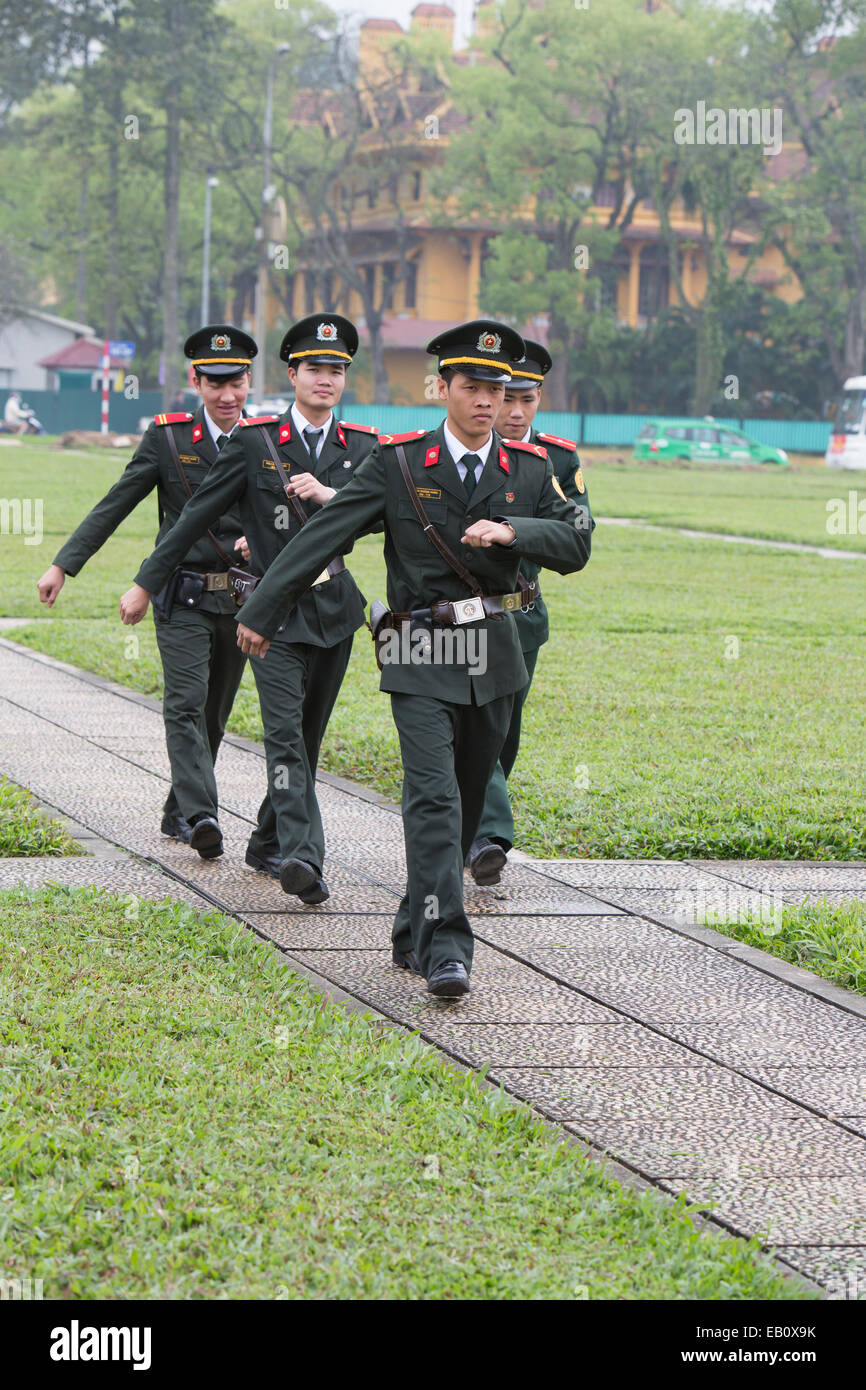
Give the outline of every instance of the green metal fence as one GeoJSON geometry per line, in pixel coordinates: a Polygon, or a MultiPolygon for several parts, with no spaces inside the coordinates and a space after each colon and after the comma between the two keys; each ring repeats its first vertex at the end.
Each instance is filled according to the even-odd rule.
{"type": "MultiPolygon", "coordinates": [[[[582,445],[630,448],[645,422],[660,417],[643,415],[539,412],[535,422],[539,430],[575,440],[582,445]]],[[[63,389],[56,391],[30,391],[22,393],[48,432],[56,435],[72,429],[99,430],[101,399],[100,391],[63,389]]],[[[823,454],[828,444],[831,427],[829,422],[795,421],[732,418],[721,423],[744,432],[762,443],[795,452],[823,454]]],[[[356,423],[373,425],[386,434],[437,427],[444,415],[439,405],[397,406],[348,403],[341,411],[345,418],[356,423]]],[[[162,409],[160,392],[143,391],[138,400],[127,400],[120,392],[110,392],[109,424],[113,431],[136,432],[141,418],[149,418],[162,409]]],[[[10,392],[0,390],[0,415],[10,392]]],[[[188,405],[192,408],[196,399],[188,393],[188,405]]]]}

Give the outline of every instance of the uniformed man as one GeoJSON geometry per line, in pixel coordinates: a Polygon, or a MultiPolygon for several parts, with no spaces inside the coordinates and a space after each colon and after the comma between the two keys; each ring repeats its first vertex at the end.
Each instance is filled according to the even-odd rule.
{"type": "MultiPolygon", "coordinates": [[[[206,860],[222,854],[214,763],[244,667],[243,656],[236,651],[235,603],[227,583],[228,568],[241,565],[246,546],[238,513],[229,505],[211,519],[212,533],[190,539],[177,553],[161,603],[155,603],[155,629],[164,675],[164,723],[172,780],[161,823],[162,834],[191,845],[206,860]]],[[[194,368],[194,384],[202,400],[198,411],[156,415],[119,480],[81,523],[38,583],[41,600],[51,607],[69,574],[75,576],[142,499],[156,487],[160,526],[157,539],[168,535],[188,499],[211,474],[219,451],[239,421],[250,387],[250,368],[258,347],[249,335],[229,324],[204,326],[188,338],[183,349],[194,368]]]]}
{"type": "MultiPolygon", "coordinates": [[[[539,649],[549,638],[548,610],[540,593],[529,608],[513,613],[529,680],[515,695],[512,715],[506,739],[487,791],[478,832],[465,862],[476,883],[483,886],[497,884],[514,840],[514,823],[506,781],[514,765],[519,747],[523,707],[532,682],[539,649]]],[[[543,380],[552,365],[552,358],[544,345],[526,339],[526,358],[517,365],[505,389],[505,398],[496,420],[495,430],[507,440],[539,443],[546,449],[555,477],[563,492],[580,508],[580,515],[588,531],[595,529],[575,441],[535,430],[532,425],[540,404],[543,380]]],[[[529,580],[539,581],[539,567],[530,561],[521,562],[521,573],[529,580]]]]}
{"type": "MultiPolygon", "coordinates": [[[[334,413],[345,387],[346,371],[358,348],[358,332],[348,319],[323,312],[303,319],[287,331],[280,349],[296,399],[285,414],[248,419],[222,453],[218,467],[140,569],[135,584],[121,600],[124,622],[137,622],[146,610],[149,594],[161,588],[182,552],[228,507],[238,507],[249,546],[251,571],[260,577],[301,527],[348,483],[376,440],[374,429],[337,420],[334,413]]],[[[294,606],[286,603],[275,626],[271,661],[254,665],[262,716],[270,788],[246,852],[247,865],[278,878],[284,890],[310,905],[324,902],[330,894],[323,878],[324,834],[315,789],[315,776],[321,742],[350,658],[354,632],[364,624],[364,598],[340,556],[351,542],[326,556],[308,593],[294,606]]]]}
{"type": "Polygon", "coordinates": [[[463,325],[436,338],[426,349],[439,357],[440,391],[447,418],[436,431],[383,436],[351,481],[280,554],[239,617],[239,642],[255,656],[255,671],[268,667],[285,612],[300,600],[328,557],[346,548],[355,536],[384,521],[390,611],[380,627],[383,690],[389,692],[400,741],[404,773],[402,802],[408,882],[392,931],[394,964],[423,974],[433,995],[455,998],[468,990],[474,940],[463,902],[463,859],[474,838],[486,789],[509,725],[513,697],[528,679],[515,625],[507,614],[524,600],[518,588],[518,566],[527,558],[563,573],[580,569],[589,558],[590,534],[579,522],[578,509],[558,491],[543,445],[504,442],[492,428],[515,363],[525,355],[522,338],[506,325],[484,320],[463,325]]]}

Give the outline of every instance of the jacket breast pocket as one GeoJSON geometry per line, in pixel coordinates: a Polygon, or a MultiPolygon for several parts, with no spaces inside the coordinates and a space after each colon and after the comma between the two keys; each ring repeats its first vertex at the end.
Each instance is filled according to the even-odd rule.
{"type": "Polygon", "coordinates": [[[534,515],[534,509],[530,503],[510,503],[494,497],[488,500],[486,515],[488,519],[499,518],[507,520],[512,517],[527,517],[534,515]]]}
{"type": "Polygon", "coordinates": [[[275,468],[273,471],[269,470],[262,470],[256,477],[257,488],[269,494],[278,494],[283,501],[286,496],[283,485],[275,468]]]}
{"type": "MultiPolygon", "coordinates": [[[[431,500],[423,499],[422,504],[425,512],[430,522],[437,526],[444,526],[447,521],[448,513],[446,500],[431,500]]],[[[423,530],[412,500],[408,496],[399,500],[398,507],[398,516],[401,523],[407,520],[414,521],[418,529],[419,533],[423,535],[423,530]]]]}

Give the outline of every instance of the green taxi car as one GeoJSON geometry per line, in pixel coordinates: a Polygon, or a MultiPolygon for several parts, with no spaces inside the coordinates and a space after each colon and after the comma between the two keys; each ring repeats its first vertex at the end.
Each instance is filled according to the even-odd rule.
{"type": "Polygon", "coordinates": [[[784,450],[760,443],[719,421],[681,418],[651,420],[644,424],[634,444],[634,459],[657,462],[670,461],[745,463],[770,463],[789,467],[788,455],[784,450]]]}

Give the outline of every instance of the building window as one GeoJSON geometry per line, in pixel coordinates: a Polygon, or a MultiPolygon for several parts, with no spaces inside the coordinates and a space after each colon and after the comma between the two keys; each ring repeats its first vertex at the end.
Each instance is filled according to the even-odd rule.
{"type": "Polygon", "coordinates": [[[638,311],[639,316],[646,319],[654,318],[667,306],[669,299],[669,268],[666,250],[660,246],[650,245],[643,249],[640,260],[639,296],[638,311]]]}
{"type": "Polygon", "coordinates": [[[595,199],[595,206],[611,208],[616,207],[617,197],[617,185],[610,181],[606,181],[601,184],[595,199]]]}
{"type": "Polygon", "coordinates": [[[407,310],[416,308],[417,286],[417,279],[418,271],[417,262],[407,262],[404,281],[404,306],[407,310]]]}
{"type": "Polygon", "coordinates": [[[395,267],[393,263],[386,263],[383,267],[382,298],[381,308],[386,311],[391,309],[393,304],[395,277],[395,267]]]}

